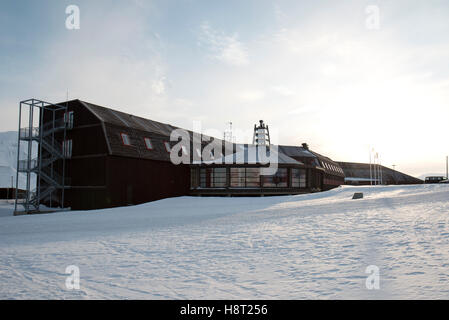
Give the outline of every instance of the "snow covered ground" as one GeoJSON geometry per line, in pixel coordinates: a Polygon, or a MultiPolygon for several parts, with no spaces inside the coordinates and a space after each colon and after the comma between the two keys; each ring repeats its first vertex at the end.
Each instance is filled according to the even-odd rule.
{"type": "Polygon", "coordinates": [[[11,205],[3,200],[0,205],[0,299],[7,299],[121,299],[125,298],[138,299],[345,299],[353,298],[370,299],[435,299],[449,299],[449,185],[420,185],[416,186],[343,187],[328,192],[295,196],[252,198],[212,198],[180,197],[131,207],[102,210],[13,217],[11,205]],[[80,290],[68,290],[65,285],[68,275],[65,271],[68,265],[77,265],[80,271],[80,290]],[[368,276],[365,271],[370,264],[379,267],[380,290],[368,290],[365,283],[368,276]],[[354,192],[364,192],[365,199],[350,200],[354,192]]]}

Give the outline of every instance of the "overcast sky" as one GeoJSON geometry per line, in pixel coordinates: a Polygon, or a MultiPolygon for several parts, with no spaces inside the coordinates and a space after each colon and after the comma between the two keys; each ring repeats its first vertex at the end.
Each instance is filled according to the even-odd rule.
{"type": "Polygon", "coordinates": [[[18,101],[33,97],[52,102],[65,101],[68,89],[70,99],[76,98],[188,129],[192,129],[192,121],[201,121],[204,129],[215,129],[221,136],[229,121],[233,122],[237,142],[250,142],[244,131],[250,132],[257,120],[265,119],[279,144],[299,145],[305,141],[316,151],[340,161],[368,162],[370,148],[375,148],[380,154],[384,165],[415,175],[445,171],[445,157],[449,152],[449,1],[362,1],[262,1],[192,1],[148,1],[144,0],[124,1],[15,1],[1,0],[0,5],[0,131],[17,130],[18,101]],[[80,8],[80,30],[66,29],[66,7],[73,4],[80,8]]]}

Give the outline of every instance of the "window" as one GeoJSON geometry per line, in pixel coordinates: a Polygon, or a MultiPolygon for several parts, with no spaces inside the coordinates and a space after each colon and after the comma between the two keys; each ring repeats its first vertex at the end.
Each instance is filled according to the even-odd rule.
{"type": "Polygon", "coordinates": [[[230,186],[233,187],[245,187],[245,168],[230,168],[230,186]]]}
{"type": "Polygon", "coordinates": [[[171,151],[171,147],[169,142],[165,141],[164,140],[164,145],[167,152],[170,153],[171,151]]]}
{"type": "Polygon", "coordinates": [[[149,150],[153,150],[153,148],[152,143],[150,138],[144,138],[145,144],[147,149],[149,150]]]}
{"type": "Polygon", "coordinates": [[[125,133],[121,133],[121,135],[122,143],[126,146],[131,146],[131,144],[130,140],[129,135],[125,133]]]}
{"type": "Polygon", "coordinates": [[[69,140],[65,140],[63,144],[63,153],[65,158],[70,158],[72,155],[72,141],[71,139],[69,140]]]}
{"type": "Polygon", "coordinates": [[[68,129],[72,129],[73,127],[74,115],[74,111],[64,112],[64,122],[66,125],[68,129]]]}
{"type": "Polygon", "coordinates": [[[306,188],[306,170],[304,169],[299,169],[300,175],[300,186],[298,187],[302,188],[306,188]]]}
{"type": "Polygon", "coordinates": [[[200,171],[200,186],[203,188],[221,188],[226,187],[226,168],[202,168],[200,171]]]}
{"type": "Polygon", "coordinates": [[[294,188],[299,188],[300,184],[300,179],[301,181],[299,169],[294,168],[291,170],[292,176],[292,181],[291,186],[294,188]]]}
{"type": "Polygon", "coordinates": [[[191,189],[196,189],[199,185],[198,176],[199,178],[198,172],[198,168],[191,168],[191,189]]]}
{"type": "Polygon", "coordinates": [[[267,176],[263,176],[263,187],[287,187],[287,181],[288,177],[287,168],[278,168],[276,174],[267,176]]]}
{"type": "Polygon", "coordinates": [[[213,187],[226,187],[226,168],[214,168],[213,171],[213,187]]]}
{"type": "Polygon", "coordinates": [[[246,168],[246,176],[245,174],[246,180],[246,187],[260,187],[260,172],[259,168],[246,168]]]}

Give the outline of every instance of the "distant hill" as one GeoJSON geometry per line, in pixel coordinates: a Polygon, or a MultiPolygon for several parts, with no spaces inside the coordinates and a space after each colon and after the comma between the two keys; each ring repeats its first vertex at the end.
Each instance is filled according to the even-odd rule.
{"type": "MultiPolygon", "coordinates": [[[[10,131],[6,132],[0,132],[0,188],[11,188],[11,179],[13,183],[13,187],[17,186],[16,185],[16,177],[17,155],[17,149],[18,135],[17,131],[10,131]]],[[[25,175],[21,174],[19,176],[19,187],[23,188],[26,184],[26,179],[25,175]]],[[[25,159],[27,156],[27,151],[25,148],[21,148],[21,159],[25,159]]],[[[32,185],[35,185],[35,175],[32,175],[32,185]]]]}

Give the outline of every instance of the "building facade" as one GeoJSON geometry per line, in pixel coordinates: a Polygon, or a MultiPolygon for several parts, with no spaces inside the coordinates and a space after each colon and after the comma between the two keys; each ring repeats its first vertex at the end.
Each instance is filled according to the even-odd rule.
{"type": "MultiPolygon", "coordinates": [[[[79,100],[74,100],[62,103],[66,110],[55,112],[44,112],[40,125],[44,127],[52,123],[63,121],[66,127],[63,134],[57,131],[51,134],[55,145],[60,148],[64,161],[56,160],[51,163],[52,173],[62,175],[65,182],[62,196],[58,190],[51,191],[39,202],[50,207],[61,206],[75,210],[97,209],[138,204],[170,197],[189,195],[260,195],[293,194],[327,190],[343,184],[344,174],[340,167],[332,160],[310,150],[306,144],[299,146],[276,146],[277,172],[268,176],[263,174],[265,163],[245,161],[235,165],[228,165],[226,160],[221,164],[203,162],[195,163],[194,154],[201,154],[208,143],[201,139],[199,150],[195,149],[193,132],[186,130],[191,143],[186,150],[182,149],[181,153],[186,152],[189,163],[174,164],[169,157],[172,149],[179,141],[170,141],[170,136],[177,127],[132,115],[79,100]]],[[[215,154],[215,160],[229,154],[233,157],[239,157],[254,146],[226,143],[222,140],[214,139],[222,145],[221,154],[215,154]]],[[[42,186],[46,183],[44,177],[37,177],[42,186]]],[[[40,155],[41,159],[47,157],[45,150],[40,155]]]]}

